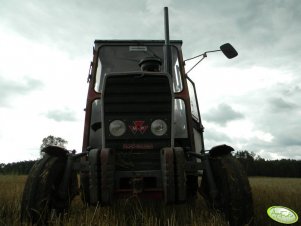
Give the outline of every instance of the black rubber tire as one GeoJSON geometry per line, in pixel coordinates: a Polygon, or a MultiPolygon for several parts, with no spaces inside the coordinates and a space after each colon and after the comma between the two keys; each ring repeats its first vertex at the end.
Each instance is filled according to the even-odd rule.
{"type": "Polygon", "coordinates": [[[205,199],[209,207],[220,210],[223,214],[224,212],[226,218],[229,222],[231,226],[253,225],[253,203],[251,190],[246,172],[244,170],[239,161],[230,154],[225,155],[210,157],[209,159],[212,171],[219,194],[216,201],[210,199],[208,184],[206,176],[203,176],[200,189],[200,193],[205,199]]]}
{"type": "Polygon", "coordinates": [[[175,201],[178,203],[182,203],[186,201],[187,194],[186,181],[185,162],[185,157],[184,152],[182,148],[175,148],[174,151],[174,162],[175,186],[175,193],[176,197],[175,201]]]}
{"type": "Polygon", "coordinates": [[[77,181],[76,174],[72,176],[72,183],[70,183],[69,191],[69,197],[63,200],[59,198],[57,193],[58,187],[61,181],[63,176],[66,163],[66,157],[56,157],[45,154],[45,156],[34,165],[30,172],[28,177],[24,188],[23,195],[21,203],[21,222],[30,222],[37,225],[47,225],[48,220],[50,215],[53,209],[58,214],[62,213],[68,209],[70,205],[71,199],[75,196],[76,188],[70,188],[76,186],[77,181]]]}
{"type": "Polygon", "coordinates": [[[173,149],[169,148],[165,148],[161,150],[161,168],[162,178],[164,193],[164,203],[167,204],[174,204],[175,202],[175,177],[174,158],[173,149]]]}

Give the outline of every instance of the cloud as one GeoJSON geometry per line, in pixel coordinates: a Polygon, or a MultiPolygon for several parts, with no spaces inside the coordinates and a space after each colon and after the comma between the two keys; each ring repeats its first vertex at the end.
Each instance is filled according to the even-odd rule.
{"type": "MultiPolygon", "coordinates": [[[[301,50],[295,47],[295,43],[301,43],[300,33],[294,31],[299,30],[299,22],[301,18],[299,0],[294,0],[284,3],[280,0],[252,1],[243,1],[239,2],[234,0],[227,1],[227,5],[215,0],[207,4],[200,1],[192,1],[188,4],[180,1],[165,0],[164,4],[170,7],[170,19],[171,39],[183,39],[186,44],[184,50],[188,57],[203,51],[218,47],[225,42],[233,42],[242,57],[238,63],[242,65],[285,65],[288,60],[292,61],[301,54],[301,50]]],[[[67,0],[63,2],[55,0],[50,2],[33,0],[21,2],[14,0],[4,2],[1,6],[0,13],[3,23],[9,28],[29,39],[47,43],[72,52],[78,54],[86,53],[87,46],[92,46],[93,39],[139,39],[143,38],[158,39],[164,39],[163,20],[163,6],[162,1],[138,1],[132,0],[124,2],[115,0],[109,1],[99,1],[93,0],[88,3],[67,0]]]]}
{"type": "MultiPolygon", "coordinates": [[[[141,38],[141,34],[145,37],[150,35],[149,29],[150,23],[157,19],[156,17],[151,19],[146,11],[147,3],[140,1],[133,0],[125,1],[112,0],[108,1],[102,1],[92,0],[88,3],[84,2],[67,0],[63,2],[56,0],[50,2],[33,0],[26,2],[20,2],[14,0],[1,4],[0,13],[3,23],[7,28],[28,39],[41,43],[45,43],[65,51],[74,56],[74,54],[78,55],[89,54],[93,45],[94,39],[134,39],[141,38]]],[[[150,34],[157,33],[156,29],[152,29],[150,34]]]]}
{"type": "Polygon", "coordinates": [[[214,146],[221,144],[226,144],[230,145],[233,143],[231,138],[225,133],[221,132],[216,128],[212,127],[206,127],[205,130],[204,135],[205,149],[209,149],[214,146]]]}
{"type": "Polygon", "coordinates": [[[43,83],[41,81],[34,79],[26,77],[17,81],[12,80],[8,80],[0,76],[0,107],[6,106],[5,107],[12,105],[10,103],[14,97],[18,97],[26,95],[30,93],[43,87],[43,83]]]}
{"type": "Polygon", "coordinates": [[[274,98],[270,98],[269,101],[270,109],[273,111],[279,112],[280,111],[286,111],[286,112],[297,108],[299,107],[295,104],[289,101],[285,100],[281,97],[276,97],[274,98]]]}
{"type": "Polygon", "coordinates": [[[207,121],[216,123],[222,126],[226,125],[228,122],[244,118],[244,115],[239,112],[235,111],[231,106],[221,103],[223,104],[219,104],[216,108],[210,110],[206,113],[205,113],[204,117],[207,121]]]}
{"type": "MultiPolygon", "coordinates": [[[[268,152],[280,156],[299,156],[297,149],[301,150],[299,139],[301,120],[300,111],[301,87],[300,71],[301,65],[297,59],[301,59],[301,48],[297,48],[301,42],[300,24],[301,18],[301,5],[298,0],[285,1],[281,0],[250,0],[244,1],[230,0],[223,4],[218,0],[208,2],[193,0],[189,2],[174,0],[164,0],[164,4],[169,5],[170,38],[184,40],[183,55],[187,58],[218,47],[225,42],[230,42],[238,50],[239,56],[229,62],[220,54],[210,55],[199,68],[204,71],[193,71],[191,77],[202,94],[198,101],[209,100],[200,107],[204,112],[205,129],[205,139],[213,144],[227,143],[236,147],[244,147],[248,150],[268,152]],[[244,121],[250,122],[250,126],[244,124],[244,121]]],[[[86,94],[82,85],[81,75],[85,74],[92,56],[91,51],[94,39],[164,39],[162,0],[144,1],[130,0],[126,1],[110,0],[101,1],[93,0],[86,2],[75,0],[57,1],[43,1],[35,0],[23,1],[11,0],[2,2],[0,9],[1,20],[0,25],[0,33],[3,40],[1,48],[2,56],[1,75],[15,80],[0,78],[0,108],[10,105],[16,98],[21,97],[23,101],[18,103],[18,111],[14,114],[19,115],[20,110],[38,126],[43,125],[47,131],[50,123],[54,130],[66,121],[69,129],[76,119],[81,118],[70,109],[82,109],[86,94]],[[85,65],[81,67],[76,58],[85,60],[85,65]],[[44,85],[43,89],[36,97],[34,92],[44,85]],[[61,51],[63,55],[58,55],[47,49],[61,51]],[[39,103],[33,115],[32,109],[39,103]],[[26,45],[26,41],[35,45],[26,45]],[[66,93],[67,88],[72,90],[66,93]],[[3,38],[7,34],[7,39],[3,38]],[[42,124],[39,120],[44,120],[42,124]]],[[[15,116],[14,120],[24,121],[15,116]]],[[[0,109],[6,112],[13,109],[0,109]]]]}
{"type": "Polygon", "coordinates": [[[64,121],[65,122],[67,121],[72,122],[77,120],[76,116],[75,118],[76,113],[73,111],[69,109],[65,109],[61,110],[51,110],[44,114],[46,117],[55,121],[60,122],[64,121]]]}
{"type": "Polygon", "coordinates": [[[253,136],[246,140],[231,137],[234,142],[238,142],[240,147],[242,147],[247,150],[251,150],[259,154],[264,157],[281,158],[291,158],[300,159],[300,154],[295,154],[301,151],[301,141],[300,137],[301,125],[301,110],[299,102],[301,98],[301,93],[298,87],[290,83],[285,86],[277,84],[266,90],[258,90],[255,95],[247,95],[241,97],[247,105],[245,106],[241,106],[244,110],[245,119],[249,119],[253,124],[253,128],[251,128],[252,134],[256,135],[256,131],[260,131],[265,132],[262,134],[258,133],[259,136],[253,136]]]}
{"type": "Polygon", "coordinates": [[[299,146],[299,150],[301,150],[301,140],[299,135],[298,132],[300,132],[301,127],[287,131],[285,131],[285,133],[280,135],[280,133],[277,138],[279,138],[278,139],[277,143],[284,147],[293,146],[299,146]],[[297,135],[296,133],[297,131],[297,135]]]}
{"type": "Polygon", "coordinates": [[[301,39],[300,32],[296,32],[299,26],[299,22],[301,18],[300,12],[301,8],[297,1],[292,1],[284,2],[280,0],[272,0],[264,1],[256,0],[254,1],[247,1],[247,8],[240,13],[235,22],[238,25],[240,42],[246,47],[248,47],[245,52],[248,57],[243,61],[251,63],[251,60],[258,65],[273,66],[275,65],[280,66],[285,66],[288,61],[290,66],[291,64],[290,60],[297,59],[294,57],[301,54],[301,50],[296,48],[296,43],[300,43],[301,39]],[[256,45],[256,49],[251,47],[256,45]]]}

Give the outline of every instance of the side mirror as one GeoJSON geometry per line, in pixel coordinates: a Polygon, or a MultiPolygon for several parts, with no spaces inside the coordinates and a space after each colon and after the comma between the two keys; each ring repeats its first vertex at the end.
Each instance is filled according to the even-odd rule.
{"type": "Polygon", "coordinates": [[[205,58],[207,57],[207,53],[217,52],[222,51],[227,58],[230,59],[231,59],[237,56],[238,54],[236,50],[234,48],[230,43],[226,43],[220,46],[220,50],[217,50],[207,51],[202,54],[196,56],[188,59],[184,60],[184,64],[187,61],[194,59],[201,56],[202,58],[187,72],[185,73],[187,74],[198,64],[205,58]]]}
{"type": "Polygon", "coordinates": [[[220,49],[228,59],[231,59],[237,56],[238,54],[236,50],[234,48],[230,43],[227,43],[222,45],[221,44],[220,49]]]}

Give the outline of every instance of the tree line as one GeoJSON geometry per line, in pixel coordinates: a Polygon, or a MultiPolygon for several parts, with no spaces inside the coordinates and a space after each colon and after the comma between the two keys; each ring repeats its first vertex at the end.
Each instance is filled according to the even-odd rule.
{"type": "MultiPolygon", "coordinates": [[[[32,167],[38,160],[32,160],[28,161],[24,161],[11,163],[6,164],[2,163],[0,163],[0,174],[10,174],[23,175],[27,175],[32,167]]],[[[65,149],[65,145],[69,142],[64,139],[60,137],[56,137],[52,135],[46,136],[48,137],[43,138],[42,143],[40,146],[40,155],[41,157],[45,154],[41,151],[46,147],[51,145],[55,146],[59,146],[65,149]]]]}
{"type": "MultiPolygon", "coordinates": [[[[284,159],[278,160],[266,160],[257,155],[252,152],[244,151],[237,151],[234,155],[241,163],[244,168],[249,176],[256,176],[279,177],[297,177],[301,178],[301,160],[284,159]]],[[[33,160],[31,161],[25,161],[13,163],[3,164],[5,163],[0,163],[0,174],[11,174],[24,175],[28,174],[30,170],[34,164],[37,160],[33,160]]]]}
{"type": "Polygon", "coordinates": [[[286,159],[276,160],[266,160],[258,155],[252,152],[244,151],[239,151],[234,154],[234,155],[241,163],[245,169],[247,173],[248,176],[256,176],[279,177],[301,177],[301,160],[286,159]]]}
{"type": "Polygon", "coordinates": [[[29,161],[25,161],[10,163],[6,164],[2,163],[0,163],[0,174],[6,174],[23,175],[27,175],[32,167],[35,163],[38,160],[31,160],[29,161]]]}

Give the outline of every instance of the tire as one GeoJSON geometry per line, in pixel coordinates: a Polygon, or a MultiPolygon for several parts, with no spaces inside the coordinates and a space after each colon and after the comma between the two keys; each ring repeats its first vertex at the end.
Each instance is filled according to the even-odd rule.
{"type": "Polygon", "coordinates": [[[53,209],[56,214],[61,214],[69,208],[71,200],[75,195],[76,191],[76,187],[77,181],[76,174],[72,174],[72,180],[69,184],[69,194],[67,198],[63,200],[58,197],[57,191],[63,176],[66,164],[66,157],[59,157],[51,156],[45,153],[45,156],[35,164],[32,168],[30,172],[24,188],[23,195],[21,203],[21,222],[31,222],[32,224],[43,225],[47,225],[49,217],[53,209]]]}
{"type": "Polygon", "coordinates": [[[209,190],[207,178],[203,176],[200,189],[200,193],[205,199],[209,207],[216,209],[224,213],[226,218],[229,222],[231,226],[253,225],[253,205],[251,189],[249,183],[248,178],[244,170],[239,161],[230,154],[225,155],[210,157],[209,159],[212,171],[214,178],[219,194],[216,200],[211,200],[209,194],[209,190]]]}
{"type": "Polygon", "coordinates": [[[164,203],[167,204],[174,204],[175,202],[175,179],[174,158],[173,149],[171,148],[163,148],[161,151],[161,166],[162,180],[164,192],[164,203]]]}
{"type": "Polygon", "coordinates": [[[187,194],[186,181],[185,162],[186,161],[183,149],[181,148],[175,148],[174,151],[174,155],[175,159],[174,163],[175,183],[175,193],[176,197],[175,201],[178,203],[182,203],[186,201],[187,194]]]}

